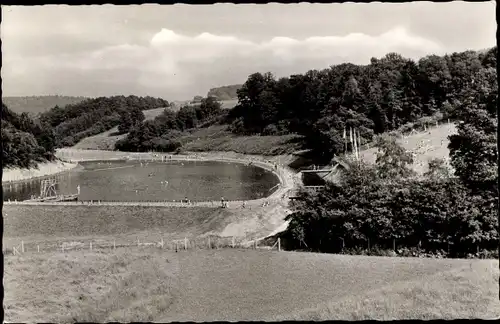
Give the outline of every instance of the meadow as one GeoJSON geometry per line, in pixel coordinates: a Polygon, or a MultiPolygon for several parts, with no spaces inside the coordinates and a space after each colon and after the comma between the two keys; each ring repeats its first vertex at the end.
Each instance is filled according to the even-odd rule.
{"type": "Polygon", "coordinates": [[[466,260],[371,257],[237,249],[169,251],[151,247],[137,247],[106,250],[35,253],[6,257],[4,281],[5,291],[4,307],[6,322],[68,322],[190,321],[293,320],[428,319],[493,318],[500,316],[500,305],[498,301],[498,260],[466,260]]]}

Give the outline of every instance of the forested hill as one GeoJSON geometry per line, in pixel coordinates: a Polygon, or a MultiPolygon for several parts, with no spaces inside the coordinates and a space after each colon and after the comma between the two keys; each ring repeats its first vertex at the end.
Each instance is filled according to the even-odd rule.
{"type": "Polygon", "coordinates": [[[14,112],[19,113],[26,112],[33,116],[47,111],[51,109],[56,106],[62,107],[71,104],[75,104],[89,98],[84,97],[80,97],[52,95],[46,96],[27,96],[5,97],[2,98],[2,102],[14,112]]]}
{"type": "Polygon", "coordinates": [[[374,135],[402,128],[410,129],[423,123],[433,123],[438,119],[455,119],[458,110],[464,109],[463,105],[472,85],[479,83],[486,87],[495,87],[497,46],[485,52],[466,51],[443,56],[431,55],[423,58],[416,62],[395,53],[390,53],[380,59],[372,58],[370,64],[364,66],[347,63],[333,66],[324,70],[312,70],[305,73],[277,79],[270,73],[252,73],[238,92],[239,104],[230,112],[229,119],[233,132],[240,134],[257,134],[266,135],[296,133],[304,136],[307,148],[312,149],[316,157],[328,162],[334,155],[344,153],[344,128],[349,133],[350,128],[358,129],[362,143],[371,140],[374,135]]]}
{"type": "Polygon", "coordinates": [[[238,98],[237,94],[237,90],[241,88],[242,87],[241,83],[236,85],[231,85],[215,88],[210,89],[207,95],[207,97],[214,97],[220,101],[227,100],[237,99],[238,98]]]}
{"type": "MultiPolygon", "coordinates": [[[[229,130],[236,135],[277,135],[298,134],[303,140],[303,146],[311,151],[311,157],[319,163],[329,163],[334,155],[339,155],[345,152],[344,129],[350,137],[350,129],[356,129],[362,145],[373,140],[374,135],[399,130],[404,132],[433,125],[436,121],[457,119],[457,113],[464,109],[464,103],[475,83],[490,88],[496,88],[496,61],[497,47],[484,52],[467,51],[443,56],[429,55],[416,62],[392,52],[379,59],[373,57],[369,65],[339,64],[320,71],[316,70],[277,79],[270,73],[255,73],[249,76],[245,83],[237,90],[238,105],[229,111],[220,110],[218,119],[211,117],[215,121],[228,125],[229,130]]],[[[154,147],[164,149],[177,147],[177,145],[153,145],[152,138],[159,138],[167,143],[177,142],[182,135],[179,130],[210,125],[193,109],[183,108],[178,123],[172,123],[173,116],[156,120],[154,127],[149,123],[138,124],[121,145],[121,149],[145,150],[154,147]]]]}
{"type": "Polygon", "coordinates": [[[79,103],[68,105],[62,108],[57,106],[41,115],[40,120],[53,128],[55,134],[57,146],[71,146],[75,144],[83,138],[98,134],[119,125],[120,132],[128,132],[131,127],[144,120],[144,115],[141,111],[155,108],[168,107],[169,103],[165,100],[160,98],[129,96],[116,96],[112,97],[101,97],[93,99],[88,99],[79,103]]]}
{"type": "Polygon", "coordinates": [[[28,168],[34,165],[35,163],[53,159],[55,137],[50,127],[37,120],[35,121],[29,117],[27,113],[17,114],[12,111],[2,102],[1,123],[2,149],[2,161],[3,167],[17,167],[28,168]]]}

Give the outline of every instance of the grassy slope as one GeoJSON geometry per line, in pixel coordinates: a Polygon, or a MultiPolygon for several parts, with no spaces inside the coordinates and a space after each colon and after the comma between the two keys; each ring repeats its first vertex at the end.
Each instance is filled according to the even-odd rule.
{"type": "MultiPolygon", "coordinates": [[[[436,158],[442,158],[448,161],[449,157],[448,143],[449,144],[448,136],[456,132],[456,127],[452,124],[444,124],[437,127],[431,128],[426,132],[422,132],[403,138],[398,139],[398,141],[405,149],[415,152],[417,156],[414,165],[415,170],[420,173],[424,172],[427,168],[427,163],[429,159],[436,158]],[[423,145],[419,144],[423,141],[423,145]],[[421,149],[417,147],[422,146],[421,149]]],[[[362,158],[366,161],[374,163],[376,158],[376,149],[373,148],[367,149],[363,146],[364,151],[361,152],[362,158]]]]}
{"type": "Polygon", "coordinates": [[[215,125],[207,128],[199,129],[188,135],[183,136],[181,140],[183,147],[186,151],[232,151],[245,154],[270,155],[288,154],[293,152],[300,148],[300,143],[293,140],[300,138],[294,135],[276,136],[237,136],[228,131],[226,125],[215,125]]]}
{"type": "Polygon", "coordinates": [[[2,100],[11,110],[17,113],[27,112],[35,115],[49,110],[57,105],[60,107],[63,107],[69,104],[76,104],[88,98],[82,97],[60,96],[25,96],[23,97],[3,97],[2,100]]]}
{"type": "Polygon", "coordinates": [[[249,239],[262,237],[272,231],[284,221],[275,217],[269,217],[269,212],[273,215],[284,215],[286,208],[279,203],[270,207],[250,206],[243,208],[228,209],[195,207],[191,208],[131,207],[125,206],[38,206],[4,205],[3,212],[4,221],[3,243],[5,248],[11,248],[18,245],[21,241],[32,246],[39,244],[43,248],[54,248],[64,243],[87,244],[89,239],[110,242],[116,240],[117,244],[134,243],[138,237],[141,241],[151,240],[157,242],[162,238],[166,240],[197,237],[207,234],[220,234],[226,236],[249,236],[249,239]]]}
{"type": "Polygon", "coordinates": [[[498,262],[493,260],[442,260],[403,258],[359,257],[321,254],[229,249],[202,251],[182,251],[178,253],[152,248],[120,248],[116,250],[29,253],[22,256],[8,256],[5,260],[5,316],[7,322],[64,322],[85,321],[96,322],[119,321],[181,321],[311,319],[346,319],[443,318],[491,318],[500,314],[497,292],[498,280],[498,262]]]}
{"type": "MultiPolygon", "coordinates": [[[[93,136],[91,136],[83,139],[73,146],[73,148],[78,149],[87,149],[110,150],[114,150],[114,146],[117,141],[127,136],[125,135],[127,134],[113,135],[118,131],[118,127],[115,127],[107,131],[93,136]]],[[[143,111],[146,120],[151,120],[162,113],[165,108],[157,108],[143,111]]]]}

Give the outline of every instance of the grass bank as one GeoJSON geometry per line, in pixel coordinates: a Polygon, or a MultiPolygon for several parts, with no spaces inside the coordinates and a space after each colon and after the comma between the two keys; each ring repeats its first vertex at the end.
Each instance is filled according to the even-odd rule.
{"type": "Polygon", "coordinates": [[[288,319],[418,319],[491,318],[500,316],[497,292],[498,282],[498,262],[494,260],[436,260],[405,258],[359,257],[310,253],[282,252],[229,249],[205,251],[182,251],[178,253],[152,248],[131,248],[112,251],[80,251],[25,254],[5,257],[5,321],[10,322],[52,322],[207,321],[222,320],[226,321],[259,320],[269,321],[288,319]]]}
{"type": "Polygon", "coordinates": [[[22,181],[32,179],[53,175],[63,172],[68,171],[76,167],[78,165],[75,163],[70,163],[56,160],[51,162],[39,163],[36,168],[29,169],[17,168],[7,168],[3,169],[2,183],[22,181]]]}

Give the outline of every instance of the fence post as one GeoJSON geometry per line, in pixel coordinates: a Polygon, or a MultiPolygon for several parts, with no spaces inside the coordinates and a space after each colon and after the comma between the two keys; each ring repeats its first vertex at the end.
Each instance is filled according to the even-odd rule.
{"type": "Polygon", "coordinates": [[[24,241],[21,241],[21,250],[23,254],[25,252],[24,245],[24,241]]]}
{"type": "Polygon", "coordinates": [[[163,238],[162,237],[161,240],[160,245],[163,250],[164,244],[163,238]]]}
{"type": "Polygon", "coordinates": [[[40,250],[39,245],[37,245],[37,251],[39,254],[40,250]]]}
{"type": "Polygon", "coordinates": [[[185,250],[187,250],[187,240],[186,236],[184,242],[185,250]]]}
{"type": "Polygon", "coordinates": [[[280,238],[278,238],[278,251],[282,250],[281,249],[280,242],[280,238]]]}
{"type": "Polygon", "coordinates": [[[209,249],[211,249],[211,245],[210,236],[208,238],[208,245],[209,249]]]}

